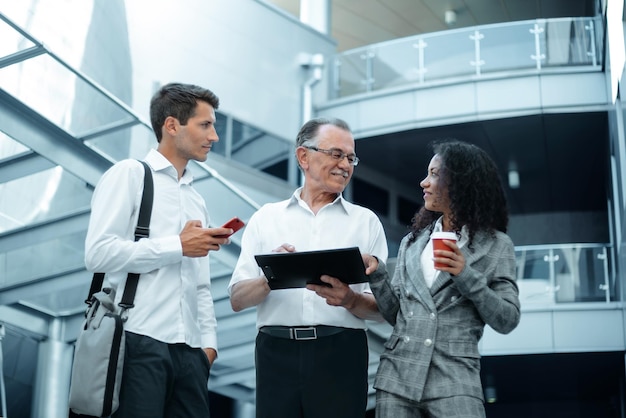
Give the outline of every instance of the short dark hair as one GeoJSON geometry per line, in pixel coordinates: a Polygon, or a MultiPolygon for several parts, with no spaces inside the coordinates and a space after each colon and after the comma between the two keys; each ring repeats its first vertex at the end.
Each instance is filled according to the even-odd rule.
{"type": "Polygon", "coordinates": [[[167,117],[171,116],[177,119],[182,125],[186,125],[189,118],[194,116],[198,101],[203,101],[207,103],[217,110],[219,106],[219,99],[212,91],[192,84],[174,83],[170,83],[161,87],[153,96],[150,103],[150,118],[152,127],[158,142],[162,140],[162,127],[167,117]]]}
{"type": "Polygon", "coordinates": [[[326,125],[332,125],[351,133],[349,125],[344,120],[337,118],[315,118],[306,122],[301,128],[297,136],[295,146],[297,148],[301,146],[310,146],[315,145],[317,141],[316,137],[320,127],[326,125]]]}

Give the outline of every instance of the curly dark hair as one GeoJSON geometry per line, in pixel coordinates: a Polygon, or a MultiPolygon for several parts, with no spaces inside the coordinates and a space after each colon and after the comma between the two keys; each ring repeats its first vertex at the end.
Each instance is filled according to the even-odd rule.
{"type": "Polygon", "coordinates": [[[202,101],[207,103],[217,110],[219,106],[219,98],[211,91],[193,84],[175,83],[170,83],[161,87],[153,96],[150,103],[150,117],[153,130],[159,143],[161,142],[162,136],[162,127],[167,117],[172,116],[179,120],[181,125],[186,125],[189,118],[194,117],[198,101],[202,101]]]}
{"type": "MultiPolygon", "coordinates": [[[[463,225],[468,228],[470,246],[475,234],[478,230],[485,230],[493,234],[496,230],[506,233],[508,222],[508,209],[503,187],[496,165],[489,155],[479,147],[454,139],[445,139],[432,144],[433,152],[441,158],[441,165],[439,174],[444,186],[447,187],[452,215],[450,219],[453,231],[459,233],[463,225]]],[[[440,217],[442,213],[430,211],[423,207],[413,216],[411,229],[413,241],[419,233],[426,228],[432,229],[436,220],[440,217]]]]}

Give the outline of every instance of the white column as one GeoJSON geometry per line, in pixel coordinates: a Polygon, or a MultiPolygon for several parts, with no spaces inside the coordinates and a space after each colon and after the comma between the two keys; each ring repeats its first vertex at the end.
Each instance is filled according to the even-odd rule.
{"type": "Polygon", "coordinates": [[[31,417],[46,418],[66,417],[68,413],[69,386],[71,374],[71,368],[73,356],[73,346],[63,340],[64,322],[62,318],[53,318],[49,324],[49,338],[39,343],[37,368],[35,378],[31,417]]]}
{"type": "Polygon", "coordinates": [[[4,378],[4,364],[2,346],[2,340],[4,339],[6,331],[4,323],[0,323],[0,389],[1,403],[0,416],[5,417],[8,415],[7,413],[6,390],[4,378]]]}
{"type": "Polygon", "coordinates": [[[324,62],[324,56],[321,54],[312,54],[302,53],[299,57],[301,67],[307,71],[309,77],[304,81],[302,91],[302,109],[301,124],[303,124],[312,117],[313,104],[312,103],[312,88],[322,79],[324,62]]]}
{"type": "MultiPolygon", "coordinates": [[[[305,69],[309,72],[309,77],[304,81],[302,92],[302,110],[301,123],[303,124],[312,117],[312,87],[322,79],[322,69],[324,65],[324,57],[320,54],[316,54],[302,53],[299,58],[301,67],[305,69]]],[[[330,35],[331,5],[331,0],[300,0],[300,20],[320,32],[326,35],[330,35]]]]}
{"type": "Polygon", "coordinates": [[[304,23],[312,27],[322,33],[330,36],[331,5],[331,0],[300,0],[300,20],[304,23]]]}

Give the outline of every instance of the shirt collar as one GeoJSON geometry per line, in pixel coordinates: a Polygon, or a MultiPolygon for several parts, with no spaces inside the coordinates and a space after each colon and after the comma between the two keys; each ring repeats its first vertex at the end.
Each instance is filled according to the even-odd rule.
{"type": "MultiPolygon", "coordinates": [[[[468,240],[469,235],[467,226],[464,225],[458,235],[459,235],[458,245],[459,247],[460,248],[464,246],[468,240]]],[[[443,230],[442,221],[443,217],[440,217],[436,222],[434,226],[433,232],[442,232],[443,230]]]]}
{"type": "MultiPolygon", "coordinates": [[[[150,150],[144,160],[148,163],[155,172],[162,171],[169,175],[173,176],[177,179],[178,174],[176,169],[166,157],[155,149],[150,149],[150,150]]],[[[181,183],[186,184],[191,184],[193,180],[193,176],[188,168],[186,168],[180,181],[181,183]]]]}
{"type": "MultiPolygon", "coordinates": [[[[302,186],[295,190],[291,197],[287,201],[287,206],[296,205],[304,206],[308,208],[308,204],[301,199],[301,192],[303,188],[302,186]]],[[[351,208],[348,202],[344,199],[342,194],[340,193],[334,201],[326,205],[327,206],[332,205],[336,205],[342,208],[349,216],[351,208]]]]}

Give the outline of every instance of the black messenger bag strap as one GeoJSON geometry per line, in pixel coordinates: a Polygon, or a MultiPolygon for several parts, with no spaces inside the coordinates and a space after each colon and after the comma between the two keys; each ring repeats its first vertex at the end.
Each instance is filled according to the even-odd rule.
{"type": "MultiPolygon", "coordinates": [[[[137,224],[135,231],[135,241],[149,236],[149,228],[153,203],[154,188],[151,168],[146,162],[140,161],[143,165],[145,174],[144,181],[144,186],[137,224]]],[[[132,308],[140,275],[136,273],[129,273],[123,295],[119,306],[125,309],[132,308]]],[[[104,281],[105,273],[94,273],[86,303],[90,304],[93,294],[101,290],[104,281]]]]}
{"type": "MultiPolygon", "coordinates": [[[[137,226],[135,230],[135,241],[139,241],[140,239],[149,237],[149,228],[153,203],[153,181],[151,168],[146,162],[140,161],[144,167],[145,173],[143,194],[139,213],[137,226]]],[[[119,305],[123,309],[131,309],[134,305],[134,300],[140,274],[134,273],[129,273],[127,279],[123,295],[119,305]]]]}

